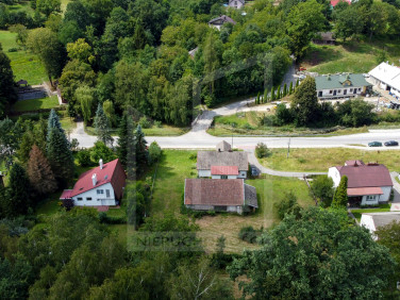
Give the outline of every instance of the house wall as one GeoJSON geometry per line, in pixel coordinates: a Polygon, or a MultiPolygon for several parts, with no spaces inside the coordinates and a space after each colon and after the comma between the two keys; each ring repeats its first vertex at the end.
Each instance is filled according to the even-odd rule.
{"type": "Polygon", "coordinates": [[[335,188],[339,185],[341,178],[340,174],[336,167],[330,167],[328,171],[328,177],[332,178],[332,179],[334,183],[334,188],[335,188]]]}
{"type": "Polygon", "coordinates": [[[220,31],[222,26],[223,25],[217,25],[209,24],[209,27],[215,28],[220,31]]]}
{"type": "Polygon", "coordinates": [[[368,215],[362,214],[360,222],[360,226],[362,226],[368,229],[372,235],[373,239],[376,240],[377,240],[376,236],[374,236],[374,232],[376,231],[375,224],[374,224],[372,216],[368,215]]]}
{"type": "Polygon", "coordinates": [[[354,97],[361,94],[366,92],[366,88],[365,86],[362,86],[358,87],[350,87],[334,89],[323,89],[317,90],[317,96],[322,99],[325,98],[343,98],[354,97]],[[336,90],[336,95],[334,95],[334,94],[336,90]],[[320,93],[320,92],[322,92],[322,97],[320,93]],[[354,92],[355,89],[355,94],[354,92]]]}
{"type": "MultiPolygon", "coordinates": [[[[239,177],[236,175],[229,175],[228,174],[227,179],[236,179],[239,177]]],[[[212,175],[212,179],[221,179],[221,175],[212,175]]]]}
{"type": "MultiPolygon", "coordinates": [[[[386,90],[388,86],[385,82],[383,82],[376,78],[372,76],[370,76],[370,78],[373,84],[384,90],[386,90]]],[[[396,90],[396,89],[390,86],[389,85],[390,89],[389,92],[390,92],[398,97],[400,97],[400,90],[396,90]]]]}
{"type": "Polygon", "coordinates": [[[198,177],[211,177],[211,170],[198,170],[198,177]]]}
{"type": "Polygon", "coordinates": [[[364,195],[363,197],[362,195],[362,200],[360,205],[363,206],[374,205],[378,205],[379,203],[380,195],[370,195],[368,196],[364,195]],[[373,197],[373,199],[369,198],[372,197],[373,197]]]}
{"type": "Polygon", "coordinates": [[[238,9],[242,8],[244,6],[241,1],[236,0],[233,0],[229,1],[229,6],[238,9]]]}
{"type": "MultiPolygon", "coordinates": [[[[205,177],[207,178],[211,177],[214,179],[218,179],[220,178],[216,178],[212,177],[211,173],[211,170],[198,170],[198,177],[203,178],[201,177],[205,177]]],[[[228,178],[231,179],[237,179],[235,178],[242,179],[246,179],[247,177],[247,171],[243,170],[240,170],[238,176],[234,176],[233,178],[228,178]]],[[[216,175],[215,175],[213,176],[218,176],[216,175]]]]}
{"type": "Polygon", "coordinates": [[[114,190],[111,184],[112,183],[107,183],[96,188],[83,193],[76,196],[72,197],[75,206],[115,206],[116,202],[114,190]],[[110,190],[110,197],[106,198],[106,190],[110,190]],[[97,190],[103,190],[103,194],[97,194],[97,190]],[[87,200],[87,198],[90,198],[91,196],[92,200],[87,200]],[[82,200],[78,200],[78,198],[82,198],[82,200]]]}
{"type": "Polygon", "coordinates": [[[381,187],[382,191],[383,191],[383,195],[380,195],[379,203],[380,202],[385,202],[389,201],[392,189],[392,187],[390,186],[383,186],[385,187],[381,187]]]}
{"type": "Polygon", "coordinates": [[[186,207],[193,210],[202,211],[219,211],[234,212],[240,214],[244,213],[243,212],[243,206],[226,206],[226,210],[221,210],[214,206],[210,205],[186,205],[186,207]]]}

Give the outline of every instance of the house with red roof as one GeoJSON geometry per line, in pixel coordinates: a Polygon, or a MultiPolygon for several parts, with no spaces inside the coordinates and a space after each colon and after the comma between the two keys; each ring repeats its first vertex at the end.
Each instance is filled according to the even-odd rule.
{"type": "Polygon", "coordinates": [[[340,2],[347,2],[349,5],[353,2],[350,0],[331,0],[330,3],[332,7],[334,7],[340,2]]]}
{"type": "Polygon", "coordinates": [[[335,189],[339,184],[342,176],[348,176],[348,183],[347,194],[349,198],[349,204],[352,206],[360,206],[375,205],[389,201],[391,193],[393,187],[393,183],[389,171],[385,165],[376,163],[372,163],[364,164],[364,162],[360,160],[350,160],[345,162],[344,166],[329,167],[328,176],[333,179],[335,189]]]}
{"type": "Polygon", "coordinates": [[[113,206],[118,205],[122,197],[125,184],[126,176],[125,172],[118,158],[112,161],[104,164],[102,160],[99,161],[99,166],[83,173],[79,178],[72,189],[64,190],[60,198],[60,200],[72,199],[75,206],[113,206]]]}

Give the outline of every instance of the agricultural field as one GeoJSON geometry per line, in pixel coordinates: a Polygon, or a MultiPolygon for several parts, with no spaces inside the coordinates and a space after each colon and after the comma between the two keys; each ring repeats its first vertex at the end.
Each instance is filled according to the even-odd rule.
{"type": "MultiPolygon", "coordinates": [[[[266,176],[261,179],[248,180],[245,182],[256,187],[259,201],[259,208],[256,213],[245,216],[241,216],[233,214],[220,213],[213,216],[205,216],[195,221],[200,227],[199,238],[200,236],[207,251],[211,251],[215,250],[217,239],[223,234],[226,239],[226,251],[230,253],[241,253],[244,248],[252,248],[257,247],[240,240],[238,236],[240,229],[245,226],[252,226],[256,229],[264,228],[268,228],[274,225],[278,220],[274,210],[274,204],[284,198],[287,192],[292,191],[296,193],[300,205],[304,207],[313,204],[306,185],[303,181],[293,178],[286,178],[266,176]]],[[[197,176],[196,163],[196,151],[164,150],[164,155],[158,167],[154,189],[152,208],[152,214],[163,214],[168,211],[171,211],[178,214],[183,203],[184,181],[185,178],[194,178],[197,176]]]]}
{"type": "Polygon", "coordinates": [[[390,171],[398,171],[400,168],[400,162],[397,158],[400,153],[398,150],[388,150],[382,151],[376,150],[363,150],[344,148],[291,148],[289,158],[287,158],[287,149],[279,149],[271,149],[271,156],[259,160],[262,165],[268,168],[281,171],[306,172],[328,172],[328,168],[337,165],[343,165],[346,160],[362,160],[366,163],[371,162],[378,162],[387,166],[390,171]]]}
{"type": "Polygon", "coordinates": [[[398,50],[400,45],[400,40],[391,40],[389,41],[374,41],[370,42],[358,41],[350,41],[336,45],[319,45],[311,44],[311,45],[305,57],[301,63],[301,65],[307,68],[307,71],[323,74],[342,72],[361,73],[367,73],[380,63],[382,50],[386,51],[387,54],[384,60],[397,63],[400,58],[400,54],[398,50]]]}
{"type": "Polygon", "coordinates": [[[37,85],[48,79],[43,66],[36,55],[33,54],[28,51],[23,49],[17,44],[15,40],[16,34],[8,31],[0,30],[0,42],[4,51],[11,61],[11,65],[14,75],[16,81],[23,79],[28,81],[28,85],[37,85]],[[12,52],[8,51],[11,49],[12,52]]]}

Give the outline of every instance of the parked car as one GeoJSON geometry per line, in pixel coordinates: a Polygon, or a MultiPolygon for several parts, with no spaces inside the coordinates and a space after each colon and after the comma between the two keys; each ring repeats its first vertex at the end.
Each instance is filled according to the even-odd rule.
{"type": "Polygon", "coordinates": [[[383,144],[386,146],[397,146],[400,144],[396,141],[392,140],[390,141],[388,141],[383,144]]]}
{"type": "Polygon", "coordinates": [[[367,144],[369,145],[367,146],[372,147],[382,147],[382,143],[378,141],[374,141],[367,144]]]}
{"type": "Polygon", "coordinates": [[[304,67],[300,66],[299,69],[299,71],[305,71],[307,69],[304,67]]]}
{"type": "Polygon", "coordinates": [[[258,176],[259,174],[259,170],[255,167],[251,167],[251,172],[252,176],[258,176]]]}

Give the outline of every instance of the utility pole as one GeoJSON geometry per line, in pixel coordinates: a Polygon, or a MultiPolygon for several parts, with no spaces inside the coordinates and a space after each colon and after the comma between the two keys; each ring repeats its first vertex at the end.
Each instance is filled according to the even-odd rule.
{"type": "Polygon", "coordinates": [[[290,150],[290,143],[291,139],[289,138],[288,144],[287,157],[288,158],[289,158],[290,150]]]}

